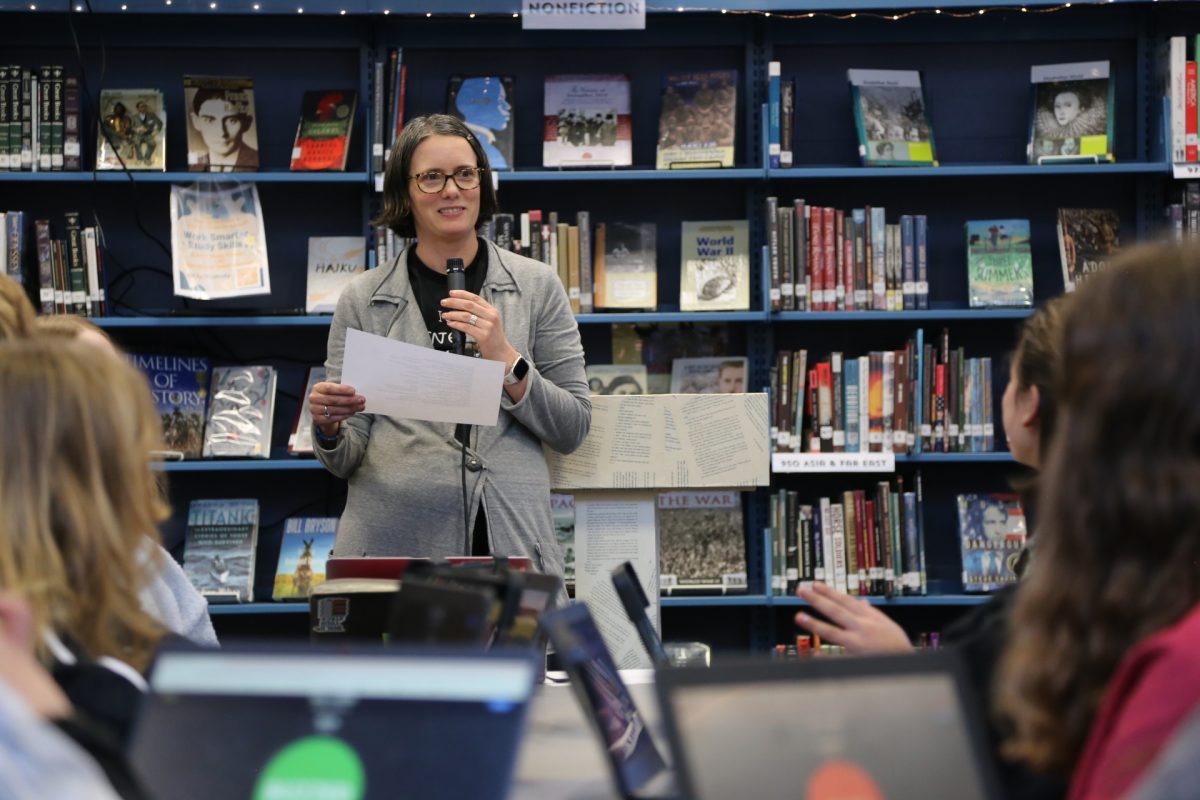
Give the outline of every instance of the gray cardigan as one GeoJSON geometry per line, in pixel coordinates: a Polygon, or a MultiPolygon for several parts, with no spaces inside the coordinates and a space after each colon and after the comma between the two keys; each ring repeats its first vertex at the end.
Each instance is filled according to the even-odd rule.
{"type": "MultiPolygon", "coordinates": [[[[563,454],[574,450],[586,437],[592,416],[579,331],[562,284],[550,266],[501,249],[487,241],[488,269],[481,295],[498,309],[508,341],[530,361],[526,394],[517,404],[502,391],[498,425],[473,429],[467,476],[471,530],[481,503],[486,512],[491,551],[499,555],[531,557],[536,570],[562,576],[564,563],[554,533],[549,503],[550,483],[542,442],[563,454]]],[[[361,413],[344,422],[335,447],[315,447],[318,458],[332,474],[348,479],[348,497],[333,550],[337,556],[385,555],[442,557],[470,553],[464,526],[459,447],[453,425],[361,413]]],[[[340,381],[346,330],[351,328],[430,348],[428,331],[409,281],[406,250],[390,265],[358,275],[342,292],[332,321],[326,363],[328,381],[340,381]]]]}

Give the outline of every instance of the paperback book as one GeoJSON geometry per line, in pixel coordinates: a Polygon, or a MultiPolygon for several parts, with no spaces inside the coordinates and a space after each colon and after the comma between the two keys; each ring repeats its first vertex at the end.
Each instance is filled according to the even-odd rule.
{"type": "Polygon", "coordinates": [[[1065,292],[1072,292],[1088,277],[1103,268],[1119,249],[1119,219],[1116,211],[1107,209],[1082,209],[1060,208],[1057,213],[1057,231],[1065,292]]]}
{"type": "Polygon", "coordinates": [[[334,545],[338,521],[337,517],[290,517],[285,522],[272,594],[272,600],[307,600],[315,587],[326,580],[326,564],[334,545]]]}
{"type": "Polygon", "coordinates": [[[670,394],[706,393],[745,393],[745,387],[748,358],[744,357],[723,357],[673,358],[671,369],[670,394]]]}
{"type": "Polygon", "coordinates": [[[659,534],[660,586],[663,593],[668,595],[678,591],[700,593],[745,592],[747,579],[744,528],[740,492],[689,492],[660,492],[657,502],[657,521],[659,534]]]}
{"type": "Polygon", "coordinates": [[[735,70],[667,74],[662,95],[656,163],[656,169],[732,167],[735,159],[737,91],[738,74],[735,70]]]}
{"type": "Polygon", "coordinates": [[[350,142],[357,106],[357,92],[350,89],[305,91],[302,101],[301,115],[293,148],[290,169],[294,171],[345,171],[347,162],[350,142]]]}
{"type": "Polygon", "coordinates": [[[207,458],[232,457],[268,458],[270,454],[276,383],[276,369],[269,366],[233,366],[216,368],[213,372],[210,404],[204,437],[203,456],[207,458]]]}
{"type": "Polygon", "coordinates": [[[657,305],[657,261],[656,228],[655,223],[631,223],[612,222],[596,224],[594,234],[595,243],[594,276],[594,304],[597,309],[654,309],[657,305]]]}
{"type": "Polygon", "coordinates": [[[630,79],[627,75],[552,75],[545,78],[544,106],[543,165],[547,167],[619,167],[632,165],[632,128],[630,79]]]}
{"type": "Polygon", "coordinates": [[[508,170],[513,168],[514,135],[514,79],[510,76],[465,76],[455,75],[450,78],[446,112],[461,119],[478,139],[486,154],[491,168],[495,170],[508,170]]]}
{"type": "Polygon", "coordinates": [[[585,367],[591,395],[616,395],[647,394],[648,376],[646,366],[639,364],[590,364],[585,367]]]}
{"type": "Polygon", "coordinates": [[[574,496],[567,494],[550,494],[552,518],[557,541],[563,557],[564,567],[564,580],[569,592],[573,597],[575,578],[575,515],[574,496]]]}
{"type": "Polygon", "coordinates": [[[333,313],[342,291],[356,275],[366,270],[366,247],[365,238],[361,236],[345,237],[310,237],[308,241],[308,261],[306,303],[306,312],[310,314],[333,313]]]}
{"type": "Polygon", "coordinates": [[[1114,143],[1115,87],[1111,78],[1109,61],[1033,66],[1031,70],[1032,104],[1029,139],[1027,149],[1029,163],[1038,164],[1068,161],[1114,161],[1114,143]]]}
{"type": "Polygon", "coordinates": [[[212,603],[249,602],[253,600],[254,565],[259,523],[259,505],[256,499],[201,499],[190,503],[186,531],[183,569],[195,588],[212,603]]]}
{"type": "Polygon", "coordinates": [[[874,70],[852,69],[848,71],[857,132],[859,154],[864,166],[916,166],[937,164],[932,128],[929,118],[920,72],[903,70],[874,70]]]}
{"type": "Polygon", "coordinates": [[[973,308],[996,307],[1031,307],[1034,301],[1032,256],[1030,244],[1030,222],[1024,219],[970,221],[966,222],[969,306],[973,308]]]}
{"type": "Polygon", "coordinates": [[[199,181],[191,186],[171,185],[170,204],[173,282],[175,296],[204,300],[267,294],[271,292],[265,231],[257,187],[253,182],[225,185],[199,181]]]}
{"type": "Polygon", "coordinates": [[[169,459],[188,459],[201,457],[211,369],[209,359],[202,357],[147,354],[130,354],[129,358],[146,376],[162,424],[164,441],[167,451],[163,456],[169,459]]]}
{"type": "Polygon", "coordinates": [[[154,89],[106,89],[101,91],[96,154],[96,170],[149,170],[166,171],[166,115],[161,91],[154,89]]]}
{"type": "Polygon", "coordinates": [[[188,140],[187,163],[190,172],[231,172],[258,171],[259,159],[253,82],[250,78],[199,76],[184,76],[184,87],[188,140]]]}
{"type": "Polygon", "coordinates": [[[301,396],[298,410],[288,442],[288,452],[292,455],[310,455],[314,453],[313,432],[313,420],[307,399],[317,383],[325,380],[327,369],[323,366],[315,366],[310,368],[304,390],[301,396]]]}
{"type": "Polygon", "coordinates": [[[957,496],[959,529],[963,567],[962,577],[964,592],[988,592],[1016,582],[1018,578],[1015,568],[1026,541],[1026,527],[1024,513],[1015,494],[965,494],[957,496]]]}
{"type": "Polygon", "coordinates": [[[748,221],[743,220],[703,222],[683,222],[681,234],[681,272],[680,311],[748,310],[750,306],[750,250],[748,221]]]}

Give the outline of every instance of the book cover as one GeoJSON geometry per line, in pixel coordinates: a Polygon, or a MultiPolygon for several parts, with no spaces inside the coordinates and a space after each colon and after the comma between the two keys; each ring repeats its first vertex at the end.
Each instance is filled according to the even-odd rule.
{"type": "Polygon", "coordinates": [[[857,130],[859,154],[864,166],[937,165],[935,146],[920,71],[850,69],[848,73],[857,130]]]}
{"type": "Polygon", "coordinates": [[[201,458],[211,369],[209,358],[204,357],[130,353],[128,358],[146,376],[162,424],[164,443],[171,458],[201,458]]]}
{"type": "Polygon", "coordinates": [[[987,592],[1015,582],[1018,578],[1014,568],[1026,541],[1026,527],[1024,513],[1016,496],[1011,494],[965,494],[957,496],[959,532],[963,566],[963,587],[965,592],[987,592]]]}
{"type": "Polygon", "coordinates": [[[327,560],[333,549],[338,521],[337,517],[289,517],[285,522],[272,594],[272,600],[307,600],[313,588],[325,581],[327,560]]]}
{"type": "Polygon", "coordinates": [[[705,222],[683,222],[681,230],[681,270],[680,311],[748,310],[750,306],[750,250],[748,222],[743,219],[705,222]]]}
{"type": "Polygon", "coordinates": [[[314,453],[313,432],[313,419],[309,407],[308,398],[317,383],[325,380],[327,369],[323,366],[314,366],[309,369],[305,387],[301,396],[298,410],[288,442],[288,452],[292,455],[305,455],[314,453]]]}
{"type": "Polygon", "coordinates": [[[656,169],[718,167],[733,167],[735,157],[737,92],[738,74],[736,70],[668,74],[665,78],[660,111],[656,169]]]}
{"type": "Polygon", "coordinates": [[[585,366],[590,393],[594,395],[613,395],[646,394],[648,385],[648,375],[646,367],[640,364],[589,364],[585,366]]]}
{"type": "Polygon", "coordinates": [[[604,225],[603,242],[603,296],[596,299],[596,308],[615,309],[654,309],[657,305],[657,258],[656,227],[654,223],[632,223],[610,222],[604,225]]]}
{"type": "Polygon", "coordinates": [[[1033,303],[1033,269],[1030,242],[1030,222],[1024,219],[976,220],[966,222],[969,307],[973,308],[988,307],[1031,307],[1033,303]]]}
{"type": "Polygon", "coordinates": [[[357,104],[357,92],[351,89],[307,90],[303,95],[300,119],[293,147],[290,167],[291,171],[345,171],[357,104]]]}
{"type": "Polygon", "coordinates": [[[243,457],[268,458],[270,454],[276,383],[276,369],[269,366],[229,366],[215,368],[212,376],[211,395],[204,435],[203,457],[207,458],[220,457],[243,457]]]}
{"type": "Polygon", "coordinates": [[[745,591],[747,578],[744,528],[740,492],[663,492],[658,494],[657,509],[660,562],[660,585],[665,595],[678,590],[705,592],[745,591]]]}
{"type": "Polygon", "coordinates": [[[746,375],[748,358],[734,356],[722,357],[674,358],[671,363],[670,394],[738,393],[745,392],[746,375]]]}
{"type": "Polygon", "coordinates": [[[185,540],[183,569],[195,588],[211,602],[251,602],[253,597],[254,565],[259,523],[259,505],[256,499],[201,499],[192,501],[189,508],[185,540]]]}
{"type": "Polygon", "coordinates": [[[219,184],[215,182],[198,182],[189,186],[171,185],[170,201],[172,268],[175,296],[204,300],[255,295],[270,294],[270,276],[264,223],[257,185],[252,183],[219,184]]]}
{"type": "Polygon", "coordinates": [[[1093,161],[1114,161],[1115,86],[1111,78],[1109,61],[1032,66],[1031,70],[1032,102],[1027,150],[1028,162],[1034,164],[1084,160],[1093,161]]]}
{"type": "Polygon", "coordinates": [[[106,89],[101,91],[95,169],[100,170],[149,170],[166,171],[166,115],[162,92],[155,89],[106,89]]]}
{"type": "Polygon", "coordinates": [[[514,168],[514,79],[510,76],[467,76],[455,75],[450,78],[447,101],[447,113],[460,118],[478,139],[486,154],[491,168],[495,170],[508,170],[514,168]]]}
{"type": "Polygon", "coordinates": [[[194,172],[230,172],[257,171],[259,167],[258,139],[255,112],[253,81],[249,78],[233,77],[189,76],[183,78],[188,140],[187,157],[188,170],[194,172]]]}
{"type": "Polygon", "coordinates": [[[306,303],[306,312],[310,314],[333,313],[342,291],[355,276],[366,270],[366,249],[365,238],[361,236],[344,237],[308,237],[308,261],[306,303]]]}
{"type": "Polygon", "coordinates": [[[1057,229],[1065,292],[1072,292],[1089,276],[1101,269],[1119,251],[1119,219],[1116,210],[1098,209],[1059,208],[1057,214],[1057,229]]]}
{"type": "Polygon", "coordinates": [[[630,78],[626,75],[550,75],[545,78],[544,101],[543,165],[547,167],[616,167],[632,165],[632,127],[630,78]]]}
{"type": "Polygon", "coordinates": [[[564,581],[572,595],[575,579],[575,513],[574,496],[569,494],[552,494],[550,495],[551,511],[556,538],[563,557],[564,567],[564,581]]]}

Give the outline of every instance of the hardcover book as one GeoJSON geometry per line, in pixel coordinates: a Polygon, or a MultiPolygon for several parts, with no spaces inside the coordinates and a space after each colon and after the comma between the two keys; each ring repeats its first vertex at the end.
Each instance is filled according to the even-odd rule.
{"type": "Polygon", "coordinates": [[[852,69],[848,71],[857,132],[859,154],[864,166],[913,166],[937,164],[933,137],[920,72],[903,70],[874,70],[852,69]]]}
{"type": "Polygon", "coordinates": [[[361,236],[344,237],[309,237],[308,242],[308,262],[306,304],[306,313],[313,314],[333,313],[342,291],[355,276],[366,270],[366,249],[365,238],[361,236]]]}
{"type": "Polygon", "coordinates": [[[325,380],[327,369],[323,366],[315,366],[310,368],[303,394],[301,396],[298,410],[288,442],[288,452],[292,455],[310,455],[314,453],[313,432],[313,420],[309,407],[308,398],[317,383],[325,380]]]}
{"type": "Polygon", "coordinates": [[[1029,163],[1036,164],[1083,160],[1092,162],[1114,160],[1114,144],[1115,86],[1111,79],[1109,61],[1033,66],[1031,70],[1032,104],[1027,152],[1029,163]]]}
{"type": "Polygon", "coordinates": [[[272,594],[272,600],[307,600],[313,588],[326,580],[326,564],[334,545],[338,521],[337,517],[290,517],[285,522],[272,594]]]}
{"type": "Polygon", "coordinates": [[[614,395],[647,394],[648,376],[646,367],[640,364],[590,364],[585,367],[591,395],[614,395]]]}
{"type": "Polygon", "coordinates": [[[1082,209],[1060,208],[1057,214],[1057,230],[1065,291],[1072,292],[1089,276],[1102,268],[1119,251],[1119,219],[1116,211],[1107,209],[1082,209]]]}
{"type": "Polygon", "coordinates": [[[659,534],[660,572],[660,587],[665,595],[678,591],[704,593],[745,592],[747,578],[744,528],[740,492],[687,491],[659,493],[657,503],[657,521],[659,534]]]}
{"type": "Polygon", "coordinates": [[[144,354],[130,354],[128,359],[146,375],[163,428],[163,436],[168,458],[199,458],[202,452],[204,427],[211,371],[209,359],[202,357],[144,354]]]}
{"type": "Polygon", "coordinates": [[[303,96],[301,114],[293,149],[290,167],[291,171],[345,171],[357,104],[357,92],[351,89],[305,91],[303,96]]]}
{"type": "Polygon", "coordinates": [[[187,164],[190,172],[229,172],[258,171],[259,159],[253,81],[249,78],[198,76],[184,76],[184,93],[188,138],[187,164]]]}
{"type": "Polygon", "coordinates": [[[268,458],[270,454],[276,383],[276,369],[269,366],[231,366],[216,368],[213,372],[210,402],[204,438],[203,456],[207,458],[218,457],[243,457],[268,458]]]}
{"type": "Polygon", "coordinates": [[[564,566],[564,581],[569,591],[573,595],[575,576],[575,515],[574,496],[569,494],[550,494],[550,500],[552,517],[557,541],[563,556],[564,566]]]}
{"type": "Polygon", "coordinates": [[[612,222],[596,224],[595,292],[594,301],[596,309],[654,309],[657,305],[657,262],[656,227],[654,223],[631,223],[612,222]]]}
{"type": "Polygon", "coordinates": [[[190,502],[186,532],[183,569],[195,588],[211,602],[251,602],[253,598],[254,565],[259,523],[259,505],[256,499],[201,499],[190,502]]]}
{"type": "Polygon", "coordinates": [[[95,169],[100,170],[149,170],[166,171],[166,115],[161,91],[154,89],[106,89],[101,91],[95,169]]]}
{"type": "Polygon", "coordinates": [[[544,104],[543,163],[546,167],[616,167],[632,165],[632,127],[630,81],[628,75],[552,75],[545,78],[544,104]]]}
{"type": "Polygon", "coordinates": [[[748,221],[743,220],[703,222],[683,222],[681,233],[681,270],[680,311],[748,310],[750,306],[750,250],[748,221]]]}
{"type": "Polygon", "coordinates": [[[959,530],[963,567],[962,577],[964,592],[988,592],[1018,581],[1015,567],[1026,541],[1026,527],[1024,513],[1016,496],[1011,494],[965,494],[957,496],[959,530]]]}
{"type": "Polygon", "coordinates": [[[706,393],[744,393],[748,359],[744,357],[723,357],[676,358],[672,360],[671,371],[670,394],[706,393]]]}
{"type": "Polygon", "coordinates": [[[738,74],[735,70],[667,74],[662,95],[659,123],[656,169],[716,167],[733,167],[735,156],[737,92],[738,74]]]}
{"type": "Polygon", "coordinates": [[[969,306],[973,308],[990,307],[1031,307],[1033,303],[1033,271],[1030,241],[1030,222],[1024,219],[970,221],[966,222],[969,306]]]}
{"type": "Polygon", "coordinates": [[[514,79],[510,76],[465,76],[455,75],[450,78],[447,103],[447,113],[460,118],[478,139],[487,155],[491,169],[496,170],[513,170],[514,130],[514,79]]]}

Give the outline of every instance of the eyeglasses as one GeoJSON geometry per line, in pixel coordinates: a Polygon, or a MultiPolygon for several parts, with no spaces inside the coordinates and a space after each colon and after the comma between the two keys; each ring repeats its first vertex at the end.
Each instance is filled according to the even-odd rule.
{"type": "Polygon", "coordinates": [[[434,194],[442,192],[446,185],[447,181],[452,179],[458,188],[464,191],[479,188],[482,173],[486,171],[485,168],[475,167],[459,167],[449,174],[436,170],[412,175],[412,179],[423,193],[434,194]]]}

